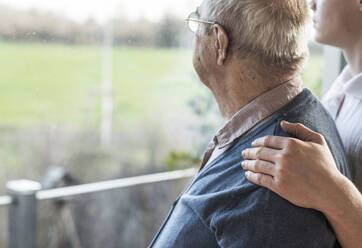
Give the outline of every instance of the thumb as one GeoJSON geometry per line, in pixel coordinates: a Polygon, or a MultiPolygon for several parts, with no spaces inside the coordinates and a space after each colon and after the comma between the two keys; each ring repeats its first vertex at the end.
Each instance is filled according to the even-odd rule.
{"type": "Polygon", "coordinates": [[[313,131],[302,124],[296,123],[290,123],[286,121],[282,121],[281,126],[284,131],[298,138],[299,139],[304,141],[317,143],[321,145],[325,144],[325,140],[322,135],[318,133],[313,131]]]}

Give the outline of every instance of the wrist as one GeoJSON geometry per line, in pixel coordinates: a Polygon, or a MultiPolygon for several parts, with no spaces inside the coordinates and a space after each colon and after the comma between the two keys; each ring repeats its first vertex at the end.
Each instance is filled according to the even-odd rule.
{"type": "Polygon", "coordinates": [[[346,218],[346,214],[354,209],[353,203],[353,199],[356,195],[354,194],[356,193],[353,189],[355,188],[351,181],[340,173],[336,173],[338,174],[334,175],[333,185],[330,185],[330,190],[328,195],[327,195],[325,200],[319,211],[323,212],[328,218],[337,221],[341,219],[346,218]]]}

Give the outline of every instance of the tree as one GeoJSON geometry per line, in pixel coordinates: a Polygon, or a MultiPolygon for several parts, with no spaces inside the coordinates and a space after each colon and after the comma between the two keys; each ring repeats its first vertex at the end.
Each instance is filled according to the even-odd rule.
{"type": "Polygon", "coordinates": [[[156,33],[156,46],[161,47],[171,48],[180,46],[180,38],[181,34],[184,29],[183,22],[178,19],[174,17],[169,16],[165,16],[160,22],[156,33]]]}

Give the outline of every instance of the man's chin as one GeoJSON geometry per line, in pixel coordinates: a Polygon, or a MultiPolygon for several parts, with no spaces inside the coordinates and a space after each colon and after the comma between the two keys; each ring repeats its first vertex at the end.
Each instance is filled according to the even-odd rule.
{"type": "Polygon", "coordinates": [[[208,81],[204,79],[206,78],[200,77],[200,74],[199,76],[199,80],[202,84],[203,85],[209,88],[209,86],[207,82],[208,81]]]}
{"type": "Polygon", "coordinates": [[[204,77],[202,76],[203,74],[201,69],[194,63],[194,69],[200,81],[204,84],[205,84],[204,81],[204,77]]]}
{"type": "Polygon", "coordinates": [[[204,78],[202,75],[203,74],[201,74],[196,71],[200,82],[205,86],[208,88],[210,88],[208,81],[205,76],[204,78]]]}

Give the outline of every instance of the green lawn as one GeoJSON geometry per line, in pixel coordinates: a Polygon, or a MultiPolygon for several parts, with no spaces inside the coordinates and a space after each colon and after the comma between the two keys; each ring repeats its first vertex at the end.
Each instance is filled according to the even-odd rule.
{"type": "MultiPolygon", "coordinates": [[[[2,43],[0,45],[0,125],[23,125],[40,122],[54,122],[80,124],[92,122],[96,123],[100,117],[100,99],[98,87],[101,80],[101,65],[102,51],[100,47],[84,46],[71,46],[48,44],[2,43]]],[[[192,69],[191,52],[187,50],[174,50],[124,47],[126,48],[115,48],[113,56],[113,78],[116,114],[115,118],[116,122],[122,122],[122,120],[136,118],[146,113],[155,113],[174,108],[180,109],[185,108],[187,100],[194,95],[204,91],[192,69]]],[[[320,91],[322,67],[322,58],[318,56],[312,58],[303,76],[308,86],[318,95],[320,91]]]]}

